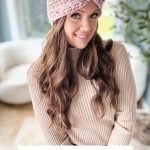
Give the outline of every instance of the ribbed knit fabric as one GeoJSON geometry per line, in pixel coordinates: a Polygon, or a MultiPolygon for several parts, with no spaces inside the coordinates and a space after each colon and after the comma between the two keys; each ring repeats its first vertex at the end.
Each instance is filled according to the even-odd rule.
{"type": "MultiPolygon", "coordinates": [[[[48,105],[48,100],[40,91],[36,75],[39,71],[39,65],[38,60],[32,65],[28,72],[28,77],[29,89],[34,109],[35,115],[43,133],[48,144],[55,145],[71,145],[71,143],[78,145],[125,145],[129,144],[132,136],[133,129],[135,124],[136,108],[136,89],[127,51],[125,49],[120,43],[114,42],[113,49],[112,47],[111,53],[115,60],[116,64],[116,79],[120,90],[119,99],[119,109],[122,111],[116,111],[110,104],[110,99],[108,98],[104,99],[104,104],[106,108],[106,112],[104,118],[101,119],[96,117],[93,112],[91,106],[91,99],[96,93],[95,89],[94,89],[89,80],[87,80],[78,74],[79,82],[79,90],[76,96],[73,98],[69,114],[69,119],[71,123],[72,127],[66,134],[62,129],[58,129],[54,126],[50,126],[51,124],[51,120],[47,113],[48,105]]],[[[74,51],[73,54],[77,54],[74,51]]],[[[79,50],[76,52],[79,53],[79,50]]]]}

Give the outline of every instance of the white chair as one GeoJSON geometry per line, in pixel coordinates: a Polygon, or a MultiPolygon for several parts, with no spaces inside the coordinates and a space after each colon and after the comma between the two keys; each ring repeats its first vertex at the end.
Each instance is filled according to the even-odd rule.
{"type": "Polygon", "coordinates": [[[133,74],[135,81],[137,93],[137,100],[140,100],[142,97],[144,93],[146,87],[147,81],[148,70],[148,66],[140,52],[140,49],[137,47],[131,44],[127,43],[123,43],[123,44],[127,50],[129,54],[132,57],[129,57],[130,59],[131,66],[133,74]]]}
{"type": "Polygon", "coordinates": [[[33,61],[41,54],[42,48],[42,44],[43,40],[41,39],[31,39],[29,40],[12,41],[1,43],[0,44],[0,101],[5,102],[11,104],[23,104],[31,101],[31,100],[28,89],[27,80],[27,71],[33,61]]]}

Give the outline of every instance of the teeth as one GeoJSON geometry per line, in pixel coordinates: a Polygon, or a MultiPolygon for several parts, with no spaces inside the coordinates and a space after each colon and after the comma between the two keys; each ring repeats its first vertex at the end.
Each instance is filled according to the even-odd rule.
{"type": "Polygon", "coordinates": [[[83,35],[78,35],[76,34],[77,37],[81,39],[84,39],[88,37],[83,35]]]}

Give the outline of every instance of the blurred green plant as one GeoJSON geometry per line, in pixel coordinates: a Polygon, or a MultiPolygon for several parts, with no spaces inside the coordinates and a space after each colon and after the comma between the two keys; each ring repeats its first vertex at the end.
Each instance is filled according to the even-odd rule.
{"type": "Polygon", "coordinates": [[[124,35],[126,42],[132,43],[140,48],[142,54],[149,65],[150,65],[150,0],[119,0],[118,4],[115,7],[115,14],[116,18],[120,20],[121,22],[125,24],[125,30],[123,31],[121,30],[120,32],[124,35]]]}

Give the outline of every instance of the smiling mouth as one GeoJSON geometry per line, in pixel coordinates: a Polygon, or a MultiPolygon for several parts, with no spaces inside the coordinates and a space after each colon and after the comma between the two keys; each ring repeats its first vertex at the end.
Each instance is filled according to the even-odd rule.
{"type": "Polygon", "coordinates": [[[80,39],[85,40],[89,37],[85,35],[83,35],[75,34],[76,37],[80,39]]]}

